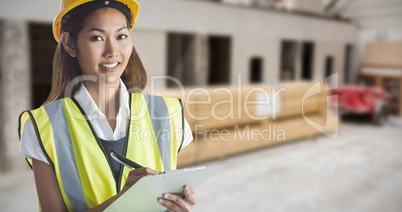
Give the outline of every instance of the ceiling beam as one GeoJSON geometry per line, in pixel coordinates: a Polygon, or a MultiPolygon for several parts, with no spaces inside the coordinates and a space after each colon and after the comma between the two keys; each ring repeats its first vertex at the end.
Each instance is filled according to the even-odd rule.
{"type": "Polygon", "coordinates": [[[331,9],[335,7],[339,0],[331,0],[326,6],[325,4],[324,10],[325,12],[329,12],[331,9]]]}
{"type": "Polygon", "coordinates": [[[355,0],[350,2],[348,6],[344,11],[347,12],[352,12],[360,10],[373,9],[375,9],[387,7],[394,7],[398,5],[402,5],[402,1],[400,0],[355,0]]]}
{"type": "Polygon", "coordinates": [[[363,10],[350,11],[346,11],[342,13],[342,16],[345,17],[353,19],[358,18],[369,18],[383,16],[387,16],[397,14],[402,14],[402,2],[400,5],[396,5],[393,7],[382,7],[369,9],[363,10]]]}

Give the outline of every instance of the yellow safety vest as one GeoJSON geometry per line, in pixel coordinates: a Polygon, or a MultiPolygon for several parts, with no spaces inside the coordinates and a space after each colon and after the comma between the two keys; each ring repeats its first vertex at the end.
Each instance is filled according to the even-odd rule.
{"type": "MultiPolygon", "coordinates": [[[[32,122],[40,145],[56,175],[63,199],[69,211],[83,211],[98,205],[118,193],[123,187],[131,169],[121,166],[117,183],[110,168],[110,162],[90,122],[81,107],[74,98],[63,98],[31,111],[24,111],[19,117],[19,135],[21,135],[22,127],[29,118],[32,122]]],[[[184,131],[184,122],[182,102],[178,99],[132,93],[129,98],[130,110],[130,117],[128,121],[123,155],[128,158],[142,165],[159,171],[176,170],[177,154],[181,148],[184,131]]],[[[32,161],[27,158],[28,163],[32,168],[32,161]]]]}

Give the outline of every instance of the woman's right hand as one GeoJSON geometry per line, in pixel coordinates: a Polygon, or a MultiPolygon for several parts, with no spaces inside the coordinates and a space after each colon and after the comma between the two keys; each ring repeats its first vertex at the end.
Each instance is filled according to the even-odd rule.
{"type": "MultiPolygon", "coordinates": [[[[33,169],[39,201],[41,205],[43,211],[67,211],[67,208],[62,197],[55,173],[49,164],[33,159],[32,161],[33,169]]],[[[103,211],[110,205],[120,196],[140,179],[145,176],[157,175],[161,172],[148,168],[140,168],[134,170],[130,172],[126,182],[121,192],[105,201],[99,205],[90,209],[89,211],[94,212],[92,211],[98,212],[103,211]]]]}
{"type": "Polygon", "coordinates": [[[144,167],[145,168],[140,168],[130,171],[125,184],[122,191],[123,191],[123,193],[128,190],[128,189],[142,178],[142,177],[147,176],[157,175],[162,173],[150,168],[144,167]]]}
{"type": "Polygon", "coordinates": [[[156,175],[161,173],[157,171],[149,168],[139,168],[134,170],[130,171],[125,184],[123,188],[119,193],[97,206],[87,211],[90,212],[98,212],[103,211],[125,192],[133,185],[141,179],[142,177],[147,176],[156,175]]]}

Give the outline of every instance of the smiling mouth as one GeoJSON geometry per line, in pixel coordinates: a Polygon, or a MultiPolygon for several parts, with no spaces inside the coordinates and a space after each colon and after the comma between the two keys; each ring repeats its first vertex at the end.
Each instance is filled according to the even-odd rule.
{"type": "Polygon", "coordinates": [[[99,64],[100,67],[107,68],[114,68],[115,67],[120,63],[118,62],[111,64],[99,64]]]}

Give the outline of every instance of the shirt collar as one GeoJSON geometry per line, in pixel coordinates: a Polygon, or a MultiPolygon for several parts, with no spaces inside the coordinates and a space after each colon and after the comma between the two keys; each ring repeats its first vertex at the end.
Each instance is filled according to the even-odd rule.
{"type": "Polygon", "coordinates": [[[126,86],[122,80],[120,78],[120,109],[124,109],[124,111],[128,114],[130,113],[129,96],[130,95],[128,91],[126,86]]]}
{"type": "MultiPolygon", "coordinates": [[[[89,115],[97,114],[98,115],[102,114],[92,97],[87,90],[84,84],[82,82],[80,86],[80,87],[74,95],[74,97],[78,102],[81,106],[86,114],[89,115]]],[[[129,94],[129,93],[125,85],[121,79],[120,78],[119,98],[120,96],[119,103],[120,103],[119,110],[119,114],[120,112],[124,112],[127,114],[131,113],[130,112],[130,108],[128,104],[129,94]]]]}

